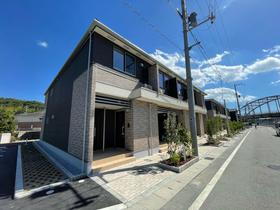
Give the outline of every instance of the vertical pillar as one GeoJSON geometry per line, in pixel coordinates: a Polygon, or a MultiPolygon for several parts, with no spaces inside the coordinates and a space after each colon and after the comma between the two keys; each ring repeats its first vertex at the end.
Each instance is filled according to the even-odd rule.
{"type": "Polygon", "coordinates": [[[156,64],[152,65],[154,66],[149,67],[148,72],[149,81],[149,85],[151,85],[153,89],[153,90],[157,91],[159,90],[159,86],[158,65],[156,64]]]}
{"type": "Polygon", "coordinates": [[[268,101],[267,104],[269,113],[271,113],[271,111],[270,106],[268,101]]]}
{"type": "Polygon", "coordinates": [[[104,107],[104,112],[103,119],[104,117],[103,122],[103,153],[105,150],[105,136],[106,132],[105,134],[106,130],[106,110],[104,107]]]}
{"type": "Polygon", "coordinates": [[[182,115],[183,121],[182,119],[183,124],[188,131],[190,131],[189,118],[189,112],[185,110],[182,111],[182,115]]]}

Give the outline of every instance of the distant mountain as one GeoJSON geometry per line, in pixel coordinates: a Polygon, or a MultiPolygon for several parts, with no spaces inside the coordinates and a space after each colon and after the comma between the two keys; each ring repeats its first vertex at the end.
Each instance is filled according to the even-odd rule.
{"type": "Polygon", "coordinates": [[[14,112],[15,114],[27,112],[30,113],[34,112],[41,111],[44,109],[44,104],[38,101],[34,101],[22,100],[11,98],[6,98],[0,97],[0,108],[3,108],[10,111],[14,112]]]}

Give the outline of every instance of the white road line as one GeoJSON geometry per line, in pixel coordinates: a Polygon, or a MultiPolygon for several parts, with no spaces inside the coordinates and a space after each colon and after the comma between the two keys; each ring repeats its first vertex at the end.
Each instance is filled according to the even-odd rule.
{"type": "Polygon", "coordinates": [[[244,141],[251,131],[252,130],[250,130],[241,141],[231,154],[223,164],[221,167],[210,181],[204,189],[199,195],[189,208],[189,210],[198,210],[202,206],[204,202],[207,198],[221,177],[223,173],[235,155],[241,146],[244,141]]]}

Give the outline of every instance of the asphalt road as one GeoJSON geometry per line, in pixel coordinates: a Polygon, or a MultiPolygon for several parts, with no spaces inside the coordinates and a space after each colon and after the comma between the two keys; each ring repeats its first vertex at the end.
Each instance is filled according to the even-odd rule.
{"type": "Polygon", "coordinates": [[[0,144],[0,200],[9,198],[13,198],[14,192],[14,185],[16,168],[17,150],[17,144],[0,144]]]}
{"type": "MultiPolygon", "coordinates": [[[[258,127],[257,129],[253,129],[241,146],[206,199],[203,203],[200,209],[206,210],[243,209],[252,209],[256,210],[271,209],[280,209],[280,138],[275,136],[275,132],[272,128],[266,127],[258,127]]],[[[196,199],[204,189],[235,148],[230,148],[229,150],[216,160],[205,170],[163,207],[163,209],[186,209],[191,206],[196,199]]]]}

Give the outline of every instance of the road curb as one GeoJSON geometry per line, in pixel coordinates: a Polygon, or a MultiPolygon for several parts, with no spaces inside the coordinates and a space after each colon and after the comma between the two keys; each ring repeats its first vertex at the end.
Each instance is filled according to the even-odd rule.
{"type": "Polygon", "coordinates": [[[21,149],[21,145],[18,145],[17,156],[16,170],[15,183],[15,188],[14,193],[15,191],[14,197],[17,199],[20,194],[24,192],[23,183],[23,179],[22,166],[21,149]]]}

